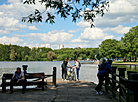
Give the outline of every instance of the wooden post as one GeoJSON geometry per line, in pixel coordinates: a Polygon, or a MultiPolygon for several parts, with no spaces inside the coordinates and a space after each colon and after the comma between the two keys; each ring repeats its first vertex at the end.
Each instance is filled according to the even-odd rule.
{"type": "Polygon", "coordinates": [[[6,82],[5,77],[2,77],[2,92],[6,92],[6,84],[5,86],[6,82]]]}
{"type": "MultiPolygon", "coordinates": [[[[135,80],[137,80],[137,83],[136,81],[133,85],[134,90],[133,88],[134,94],[134,102],[138,102],[138,73],[137,76],[135,73],[134,78],[135,76],[135,80]]],[[[132,101],[131,100],[131,102],[132,102],[132,101]]]]}
{"type": "Polygon", "coordinates": [[[138,81],[136,83],[135,80],[138,80],[138,78],[138,74],[134,72],[128,72],[128,82],[126,86],[127,88],[127,101],[125,102],[138,102],[138,97],[137,99],[138,94],[138,90],[137,85],[138,85],[138,81]]]}
{"type": "Polygon", "coordinates": [[[42,77],[42,91],[44,91],[44,74],[42,77]]]}
{"type": "Polygon", "coordinates": [[[116,97],[114,93],[114,91],[117,91],[113,89],[116,87],[116,82],[113,81],[116,80],[116,76],[113,75],[113,74],[117,74],[116,73],[117,66],[113,66],[111,67],[112,69],[112,95],[114,97],[116,97]]]}
{"type": "Polygon", "coordinates": [[[53,67],[53,87],[56,87],[56,67],[53,67]]]}
{"type": "Polygon", "coordinates": [[[28,65],[22,65],[24,72],[25,75],[27,73],[26,69],[27,70],[28,65]]]}
{"type": "Polygon", "coordinates": [[[105,91],[108,92],[109,79],[109,74],[106,74],[105,77],[105,91]]]}
{"type": "Polygon", "coordinates": [[[118,68],[119,74],[119,101],[121,101],[121,96],[123,96],[123,90],[122,92],[120,84],[123,84],[123,82],[120,77],[121,77],[121,76],[125,78],[125,74],[126,68],[118,68]]]}
{"type": "Polygon", "coordinates": [[[133,80],[133,78],[134,80],[133,75],[129,74],[132,73],[137,74],[137,72],[133,71],[127,71],[128,79],[129,80],[133,80]]]}

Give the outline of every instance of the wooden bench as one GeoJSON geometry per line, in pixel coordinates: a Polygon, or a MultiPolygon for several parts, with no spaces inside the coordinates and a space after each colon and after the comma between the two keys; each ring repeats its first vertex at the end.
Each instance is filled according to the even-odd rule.
{"type": "MultiPolygon", "coordinates": [[[[42,91],[44,91],[44,85],[48,84],[46,83],[48,82],[44,82],[45,74],[43,73],[26,73],[25,75],[25,79],[35,79],[36,80],[31,80],[29,81],[27,80],[26,85],[27,86],[34,85],[38,85],[42,87],[42,91]]],[[[10,82],[6,82],[6,80],[11,80],[13,75],[14,74],[3,74],[1,88],[2,86],[2,92],[5,92],[6,90],[6,86],[10,86],[10,82]]],[[[14,86],[23,86],[21,84],[17,83],[15,83],[14,86]]]]}

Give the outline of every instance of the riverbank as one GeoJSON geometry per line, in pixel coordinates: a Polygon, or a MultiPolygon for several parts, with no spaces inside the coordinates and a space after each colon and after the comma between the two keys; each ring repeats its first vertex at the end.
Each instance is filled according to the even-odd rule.
{"type": "Polygon", "coordinates": [[[138,62],[126,62],[120,61],[116,61],[112,63],[114,64],[112,65],[138,65],[138,62]]]}
{"type": "MultiPolygon", "coordinates": [[[[61,79],[57,79],[57,86],[58,87],[54,88],[50,85],[49,85],[46,87],[48,88],[43,91],[41,91],[41,88],[39,88],[27,89],[25,94],[23,94],[21,93],[21,89],[14,89],[14,93],[12,94],[7,94],[9,93],[9,89],[6,93],[1,93],[0,91],[0,100],[1,102],[5,102],[10,101],[10,102],[14,101],[26,101],[30,102],[32,101],[39,102],[37,101],[52,102],[87,102],[91,101],[98,102],[118,102],[114,100],[113,99],[110,93],[105,93],[102,95],[96,95],[94,90],[96,86],[95,84],[90,82],[84,81],[81,80],[81,81],[62,81],[61,79]]],[[[46,81],[51,81],[51,79],[49,79],[46,81]]]]}

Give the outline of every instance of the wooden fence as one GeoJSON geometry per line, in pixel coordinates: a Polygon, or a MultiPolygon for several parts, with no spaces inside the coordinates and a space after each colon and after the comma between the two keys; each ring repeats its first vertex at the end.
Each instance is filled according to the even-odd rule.
{"type": "Polygon", "coordinates": [[[127,71],[127,74],[128,78],[125,77],[126,69],[127,68],[118,68],[119,74],[116,73],[117,69],[117,67],[115,66],[110,67],[112,68],[112,72],[109,74],[105,76],[105,81],[104,83],[106,92],[110,91],[111,92],[113,97],[117,97],[118,98],[120,102],[138,102],[138,76],[137,72],[131,71],[127,71]]]}

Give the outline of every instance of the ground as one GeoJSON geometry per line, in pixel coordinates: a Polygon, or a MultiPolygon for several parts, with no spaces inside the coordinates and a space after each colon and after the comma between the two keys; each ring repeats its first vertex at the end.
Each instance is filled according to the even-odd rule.
{"type": "MultiPolygon", "coordinates": [[[[16,102],[17,101],[24,101],[43,102],[92,102],[117,102],[116,100],[112,98],[111,94],[109,93],[104,92],[104,94],[102,95],[96,95],[95,89],[96,85],[93,83],[85,81],[62,81],[61,79],[57,79],[57,86],[58,87],[54,88],[50,85],[47,86],[43,92],[41,89],[42,88],[35,88],[27,89],[25,94],[22,94],[22,93],[21,89],[14,89],[14,93],[12,94],[7,94],[11,91],[8,90],[4,93],[0,92],[0,102],[12,101],[16,102]]],[[[51,79],[47,80],[49,82],[50,80],[51,79]]]]}

